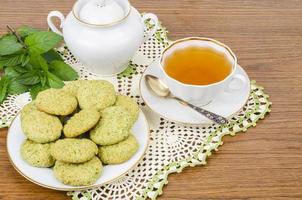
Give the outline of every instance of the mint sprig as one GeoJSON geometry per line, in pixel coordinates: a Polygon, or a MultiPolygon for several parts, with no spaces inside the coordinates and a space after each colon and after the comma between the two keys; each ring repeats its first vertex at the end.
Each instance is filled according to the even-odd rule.
{"type": "Polygon", "coordinates": [[[5,35],[7,36],[3,36],[0,41],[0,55],[3,56],[12,54],[17,52],[21,50],[23,46],[19,43],[18,44],[17,38],[13,35],[5,35]],[[8,47],[10,48],[7,48],[8,47]]]}
{"type": "Polygon", "coordinates": [[[62,58],[53,48],[61,42],[63,38],[54,32],[42,31],[26,26],[24,26],[16,31],[10,27],[8,27],[11,32],[0,37],[0,72],[1,76],[0,83],[0,103],[2,103],[9,94],[18,94],[29,91],[33,99],[36,97],[39,92],[49,88],[60,88],[64,86],[64,81],[76,80],[78,76],[77,72],[69,65],[65,63],[62,58]]]}
{"type": "Polygon", "coordinates": [[[53,48],[61,41],[62,41],[62,37],[59,35],[53,32],[50,32],[43,31],[39,32],[35,32],[30,34],[25,38],[24,43],[28,46],[29,50],[29,52],[33,52],[39,54],[45,53],[53,48]]]}

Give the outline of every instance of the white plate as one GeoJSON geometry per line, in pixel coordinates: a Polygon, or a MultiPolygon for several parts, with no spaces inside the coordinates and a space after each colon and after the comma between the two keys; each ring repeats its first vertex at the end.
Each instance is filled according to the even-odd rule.
{"type": "Polygon", "coordinates": [[[95,184],[90,186],[80,187],[75,187],[67,185],[62,183],[56,179],[51,168],[41,168],[33,167],[28,164],[23,160],[21,156],[20,149],[22,144],[26,138],[21,128],[20,114],[14,119],[8,131],[7,140],[7,148],[10,160],[15,169],[23,176],[30,181],[44,187],[56,190],[68,191],[73,190],[81,190],[100,186],[107,183],[111,182],[119,178],[124,175],[128,172],[135,167],[142,158],[148,146],[149,138],[149,127],[146,119],[142,111],[140,111],[139,117],[132,130],[133,134],[137,139],[139,144],[139,148],[135,155],[131,159],[124,163],[116,165],[108,165],[103,168],[102,174],[95,184]]]}
{"type": "MultiPolygon", "coordinates": [[[[146,104],[155,112],[164,118],[177,123],[196,125],[205,124],[211,124],[212,122],[208,119],[190,108],[181,104],[177,101],[172,99],[166,99],[155,96],[151,91],[147,88],[145,80],[145,75],[150,74],[158,77],[162,80],[164,80],[163,74],[160,69],[159,62],[160,61],[156,60],[145,70],[140,81],[140,89],[141,95],[146,104]]],[[[241,66],[238,65],[236,73],[241,74],[246,77],[247,83],[244,88],[238,92],[229,93],[225,92],[220,93],[212,102],[207,105],[203,106],[203,108],[210,111],[228,118],[232,117],[235,114],[245,105],[249,97],[250,91],[250,80],[248,76],[241,66]]]]}

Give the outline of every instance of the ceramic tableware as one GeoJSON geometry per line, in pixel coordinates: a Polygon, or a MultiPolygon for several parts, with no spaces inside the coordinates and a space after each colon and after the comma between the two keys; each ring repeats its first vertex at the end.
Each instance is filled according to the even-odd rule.
{"type": "Polygon", "coordinates": [[[183,100],[173,95],[167,86],[167,85],[162,82],[158,77],[151,75],[147,74],[149,75],[145,75],[145,79],[146,83],[149,87],[150,90],[156,95],[163,98],[169,99],[173,99],[178,101],[178,102],[191,108],[212,121],[219,124],[223,125],[228,123],[228,120],[225,118],[216,114],[206,110],[200,107],[198,107],[183,100]]]}
{"type": "MultiPolygon", "coordinates": [[[[231,49],[224,44],[213,39],[208,38],[194,37],[189,37],[191,38],[186,38],[175,41],[164,50],[160,59],[160,63],[159,67],[162,72],[164,81],[167,84],[173,95],[182,99],[195,105],[200,106],[207,104],[213,100],[216,96],[223,92],[231,93],[234,91],[239,91],[246,87],[248,83],[246,79],[243,75],[237,73],[237,59],[235,55],[231,50],[231,49]],[[193,85],[184,83],[177,80],[168,75],[164,68],[165,66],[165,60],[173,54],[178,50],[190,47],[196,47],[212,49],[219,54],[223,55],[227,59],[230,64],[231,68],[230,73],[221,81],[205,85],[193,85]],[[235,88],[233,86],[235,81],[237,83],[235,88]]],[[[189,60],[187,65],[190,65],[189,60]]],[[[215,68],[215,66],[212,67],[215,68]]]]}
{"type": "Polygon", "coordinates": [[[78,0],[74,5],[72,10],[66,17],[59,11],[51,11],[46,19],[51,30],[63,36],[67,46],[74,56],[83,63],[88,70],[98,75],[107,76],[117,74],[121,72],[127,67],[130,60],[138,49],[140,45],[150,38],[156,32],[158,25],[158,20],[156,15],[149,13],[142,16],[135,8],[131,6],[128,0],[78,0]],[[147,20],[151,20],[151,23],[155,25],[148,31],[146,36],[144,36],[144,31],[147,30],[145,23],[147,20]],[[55,26],[52,19],[57,16],[61,22],[60,27],[63,30],[61,31],[55,26]]]}
{"type": "Polygon", "coordinates": [[[21,151],[20,151],[22,143],[26,140],[26,138],[22,131],[21,126],[20,114],[14,119],[8,131],[7,138],[7,149],[10,160],[15,169],[23,176],[30,181],[41,186],[52,189],[65,191],[80,190],[86,189],[99,186],[113,181],[119,178],[128,172],[135,167],[142,158],[147,148],[149,140],[149,127],[146,119],[142,111],[139,112],[139,117],[132,130],[133,135],[136,137],[139,144],[139,148],[135,155],[129,160],[124,163],[120,164],[112,165],[106,165],[103,169],[102,174],[95,184],[89,186],[77,187],[66,185],[61,182],[55,178],[54,174],[52,169],[48,168],[39,168],[31,166],[24,161],[21,156],[21,151]]]}
{"type": "MultiPolygon", "coordinates": [[[[165,76],[160,68],[160,60],[156,60],[145,70],[140,81],[140,92],[142,97],[144,101],[152,110],[168,120],[183,124],[197,125],[204,124],[211,124],[212,121],[201,115],[187,106],[183,105],[177,101],[172,99],[165,99],[154,95],[147,86],[145,80],[145,75],[150,74],[160,78],[160,79],[164,79],[164,75],[165,76]]],[[[248,76],[244,70],[238,63],[235,73],[240,75],[244,77],[246,81],[245,86],[239,90],[235,90],[231,92],[227,92],[223,91],[218,94],[210,103],[202,107],[207,110],[222,116],[226,118],[229,118],[241,110],[247,101],[249,97],[250,93],[250,81],[248,76]]],[[[233,81],[231,86],[234,88],[238,88],[241,84],[241,82],[233,81]]]]}

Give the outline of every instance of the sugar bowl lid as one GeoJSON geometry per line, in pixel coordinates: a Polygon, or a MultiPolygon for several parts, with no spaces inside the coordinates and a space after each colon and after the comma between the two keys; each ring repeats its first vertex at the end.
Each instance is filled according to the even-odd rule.
{"type": "Polygon", "coordinates": [[[130,12],[130,3],[126,0],[80,0],[75,3],[73,10],[73,13],[76,18],[80,21],[84,23],[89,25],[100,26],[108,26],[113,25],[120,22],[128,16],[130,12]]]}

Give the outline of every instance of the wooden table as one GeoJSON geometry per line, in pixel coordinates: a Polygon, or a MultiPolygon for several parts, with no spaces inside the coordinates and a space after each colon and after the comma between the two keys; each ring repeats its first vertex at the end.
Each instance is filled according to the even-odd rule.
{"type": "MultiPolygon", "coordinates": [[[[208,164],[203,167],[187,168],[180,174],[174,174],[169,177],[169,183],[160,199],[172,199],[176,200],[187,199],[302,199],[302,71],[302,0],[296,0],[144,0],[131,0],[132,4],[141,11],[148,12],[153,12],[158,15],[160,19],[170,32],[169,37],[175,39],[190,36],[204,36],[217,39],[229,45],[234,51],[238,57],[239,62],[245,69],[252,79],[256,79],[258,83],[264,86],[273,104],[271,114],[257,124],[257,128],[251,128],[247,133],[239,135],[233,138],[229,137],[224,138],[224,146],[208,160],[208,164]]],[[[70,0],[0,0],[0,32],[5,33],[7,24],[16,27],[25,24],[39,28],[47,28],[46,17],[49,11],[58,9],[66,14],[71,8],[74,2],[70,0]]],[[[56,200],[68,198],[65,193],[45,189],[31,183],[18,174],[9,163],[6,150],[6,128],[0,131],[0,199],[51,199],[56,200]]]]}

